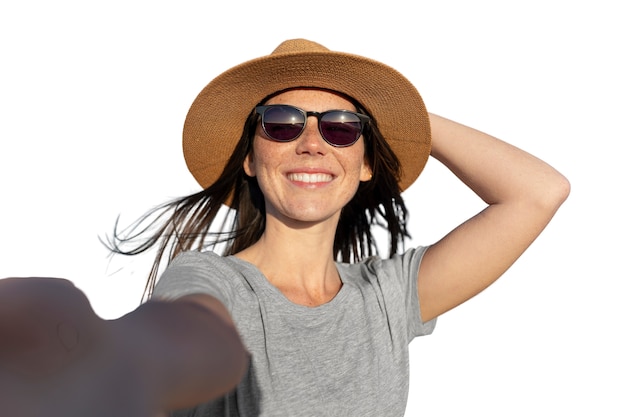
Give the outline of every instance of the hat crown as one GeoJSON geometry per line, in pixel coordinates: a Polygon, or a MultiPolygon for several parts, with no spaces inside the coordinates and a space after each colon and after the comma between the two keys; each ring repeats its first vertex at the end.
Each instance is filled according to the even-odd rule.
{"type": "Polygon", "coordinates": [[[322,45],[318,43],[304,39],[291,39],[283,42],[273,51],[271,55],[276,55],[292,53],[313,52],[329,52],[330,50],[322,45]]]}

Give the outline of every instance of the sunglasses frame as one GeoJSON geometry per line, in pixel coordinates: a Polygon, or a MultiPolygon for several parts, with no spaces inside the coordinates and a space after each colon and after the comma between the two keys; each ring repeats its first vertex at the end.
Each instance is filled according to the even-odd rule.
{"type": "Polygon", "coordinates": [[[366,125],[368,125],[371,119],[370,117],[364,114],[347,110],[337,109],[329,110],[322,112],[310,111],[306,111],[295,106],[284,104],[275,104],[273,105],[260,105],[255,107],[255,111],[261,118],[261,125],[264,132],[269,139],[279,142],[290,142],[297,139],[304,132],[309,117],[314,115],[317,119],[317,124],[321,137],[330,145],[338,148],[351,146],[358,141],[362,134],[366,125]],[[304,123],[299,133],[294,138],[287,140],[280,140],[275,138],[267,132],[265,125],[265,113],[269,108],[285,107],[297,110],[301,114],[304,116],[304,123]],[[333,112],[346,113],[356,116],[360,120],[361,125],[359,133],[354,141],[346,144],[337,144],[333,143],[325,137],[321,127],[322,119],[325,115],[333,112]]]}

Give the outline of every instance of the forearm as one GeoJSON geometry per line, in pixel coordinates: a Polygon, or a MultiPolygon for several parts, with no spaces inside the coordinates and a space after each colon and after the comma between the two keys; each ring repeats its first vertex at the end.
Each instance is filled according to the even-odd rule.
{"type": "Polygon", "coordinates": [[[133,312],[111,323],[112,332],[136,362],[137,369],[143,372],[150,389],[155,390],[159,398],[163,400],[162,407],[168,409],[188,407],[224,394],[233,389],[247,370],[248,356],[233,325],[218,314],[197,303],[180,301],[176,302],[150,301],[143,305],[133,312]]]}
{"type": "Polygon", "coordinates": [[[526,203],[543,205],[545,209],[555,211],[566,197],[569,190],[569,184],[563,176],[548,164],[524,151],[484,133],[451,121],[431,113],[432,141],[431,155],[441,162],[488,204],[516,203],[522,201],[526,203]]]}

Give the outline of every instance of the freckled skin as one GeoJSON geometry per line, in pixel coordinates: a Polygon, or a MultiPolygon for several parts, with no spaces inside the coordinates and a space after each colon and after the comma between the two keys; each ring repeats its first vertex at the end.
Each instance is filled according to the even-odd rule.
{"type": "MultiPolygon", "coordinates": [[[[304,132],[296,140],[284,143],[271,140],[264,133],[260,125],[257,127],[252,154],[246,158],[244,169],[248,175],[256,177],[265,197],[268,222],[273,218],[286,223],[331,221],[337,223],[341,210],[355,194],[360,181],[370,180],[370,170],[365,159],[363,136],[354,145],[343,148],[336,148],[324,141],[318,129],[317,119],[313,116],[308,118],[304,132]],[[310,183],[295,180],[289,175],[296,172],[318,173],[331,174],[332,180],[310,183]]],[[[349,101],[338,95],[327,91],[308,89],[304,90],[291,90],[273,97],[266,104],[290,104],[305,110],[321,112],[333,109],[357,110],[349,101]]]]}

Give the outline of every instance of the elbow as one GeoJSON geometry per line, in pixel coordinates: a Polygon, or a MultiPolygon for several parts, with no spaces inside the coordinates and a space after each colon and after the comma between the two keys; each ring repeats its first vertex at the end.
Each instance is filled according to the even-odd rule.
{"type": "Polygon", "coordinates": [[[568,179],[561,174],[557,172],[554,177],[549,181],[549,185],[546,186],[542,195],[544,200],[543,203],[546,209],[556,212],[561,205],[567,200],[571,190],[571,185],[568,179]]]}
{"type": "Polygon", "coordinates": [[[570,193],[571,186],[566,177],[557,172],[556,174],[536,185],[534,190],[528,193],[524,205],[523,212],[535,219],[542,228],[548,224],[564,202],[566,201],[570,193]]]}
{"type": "Polygon", "coordinates": [[[556,171],[552,171],[549,175],[544,176],[541,180],[529,185],[529,187],[519,193],[520,199],[516,201],[520,203],[515,210],[519,210],[518,216],[525,216],[542,228],[548,224],[564,202],[566,201],[570,193],[571,187],[570,183],[567,178],[556,171]]]}
{"type": "Polygon", "coordinates": [[[561,176],[562,180],[561,181],[561,185],[560,189],[561,193],[560,192],[561,201],[560,199],[561,204],[567,199],[571,191],[571,184],[568,179],[563,176],[561,176]]]}

